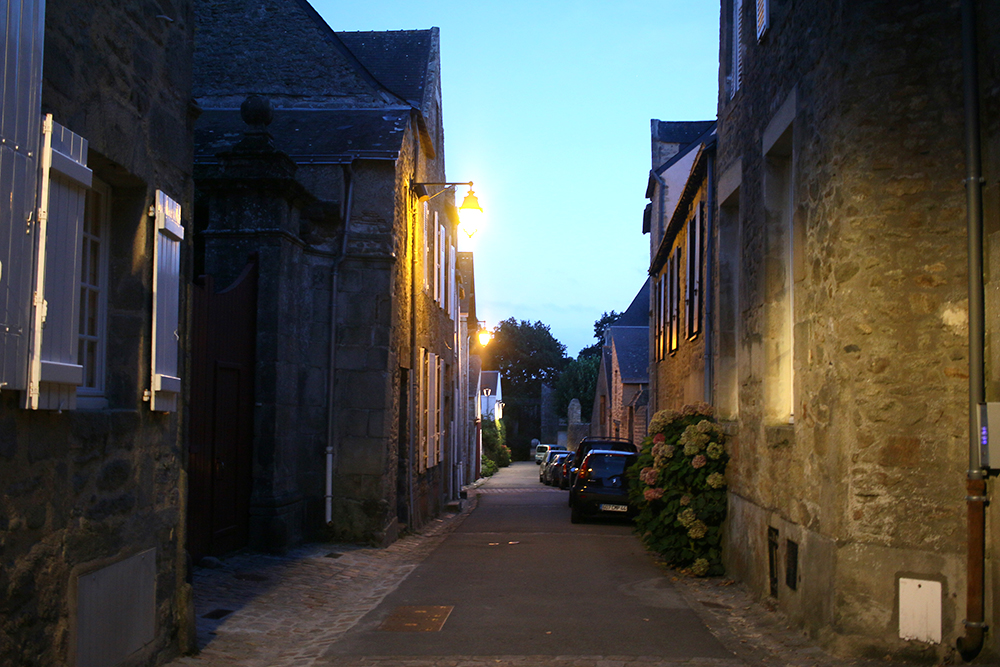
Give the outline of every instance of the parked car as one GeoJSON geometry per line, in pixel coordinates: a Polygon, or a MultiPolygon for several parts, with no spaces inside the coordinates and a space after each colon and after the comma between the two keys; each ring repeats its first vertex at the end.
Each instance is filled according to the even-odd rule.
{"type": "Polygon", "coordinates": [[[615,450],[592,449],[585,457],[577,474],[577,478],[571,491],[571,523],[578,523],[586,518],[600,515],[630,517],[634,514],[634,509],[629,502],[627,468],[635,463],[638,454],[615,450]]]}
{"type": "Polygon", "coordinates": [[[567,453],[564,451],[553,449],[546,454],[545,458],[541,464],[539,471],[539,481],[548,484],[547,472],[552,462],[557,455],[561,453],[567,453]]]}
{"type": "Polygon", "coordinates": [[[566,451],[558,454],[550,465],[547,475],[549,484],[563,489],[564,467],[566,460],[572,456],[571,452],[566,451]]]}
{"type": "Polygon", "coordinates": [[[564,450],[555,450],[550,452],[549,459],[543,466],[542,481],[548,485],[555,485],[555,475],[557,470],[561,470],[562,461],[569,455],[569,452],[564,450]]]}
{"type": "Polygon", "coordinates": [[[540,444],[536,446],[535,455],[535,462],[540,465],[544,462],[549,451],[554,449],[559,450],[566,450],[566,446],[562,445],[540,444]]]}
{"type": "Polygon", "coordinates": [[[567,485],[570,490],[569,503],[572,507],[573,490],[578,478],[577,472],[586,455],[592,450],[597,449],[612,451],[620,451],[633,454],[638,454],[637,447],[628,440],[619,438],[596,436],[588,436],[583,439],[578,446],[568,470],[569,474],[567,485]]]}

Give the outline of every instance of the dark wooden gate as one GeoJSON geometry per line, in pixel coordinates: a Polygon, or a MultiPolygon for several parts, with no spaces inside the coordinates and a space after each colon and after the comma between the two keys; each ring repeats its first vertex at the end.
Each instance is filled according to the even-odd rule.
{"type": "Polygon", "coordinates": [[[188,550],[196,561],[205,555],[218,556],[247,545],[252,471],[254,377],[256,338],[257,263],[253,259],[233,284],[219,293],[215,292],[212,276],[203,276],[193,287],[192,320],[192,352],[189,449],[188,550]]]}

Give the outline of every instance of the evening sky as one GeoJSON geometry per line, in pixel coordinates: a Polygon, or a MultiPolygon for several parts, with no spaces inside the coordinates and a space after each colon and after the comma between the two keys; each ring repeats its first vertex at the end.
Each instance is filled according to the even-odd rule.
{"type": "Polygon", "coordinates": [[[593,323],[606,310],[624,311],[647,278],[650,238],[641,231],[644,196],[650,166],[650,120],[714,120],[717,100],[719,3],[700,0],[606,0],[548,1],[512,0],[339,2],[314,0],[313,5],[335,31],[440,28],[443,108],[447,176],[450,181],[473,181],[485,215],[482,228],[464,249],[474,251],[477,313],[490,329],[508,317],[546,323],[571,356],[593,341],[593,323]]]}

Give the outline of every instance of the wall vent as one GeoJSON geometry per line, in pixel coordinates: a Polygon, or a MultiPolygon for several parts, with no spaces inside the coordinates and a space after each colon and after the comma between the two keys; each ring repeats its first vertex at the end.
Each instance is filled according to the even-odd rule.
{"type": "Polygon", "coordinates": [[[798,566],[798,544],[791,540],[786,540],[786,557],[785,580],[786,585],[792,590],[797,590],[798,566]]]}
{"type": "Polygon", "coordinates": [[[779,531],[775,528],[769,526],[767,536],[770,595],[773,597],[778,597],[778,567],[779,531]]]}

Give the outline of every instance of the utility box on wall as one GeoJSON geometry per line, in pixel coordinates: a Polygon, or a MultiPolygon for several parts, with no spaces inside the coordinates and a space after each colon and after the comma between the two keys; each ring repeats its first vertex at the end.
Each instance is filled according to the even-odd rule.
{"type": "Polygon", "coordinates": [[[936,644],[942,642],[942,584],[936,581],[899,578],[899,635],[901,639],[919,641],[936,644]]]}
{"type": "Polygon", "coordinates": [[[114,667],[154,639],[155,629],[156,550],[150,549],[101,569],[79,577],[76,640],[76,667],[114,667]]]}

